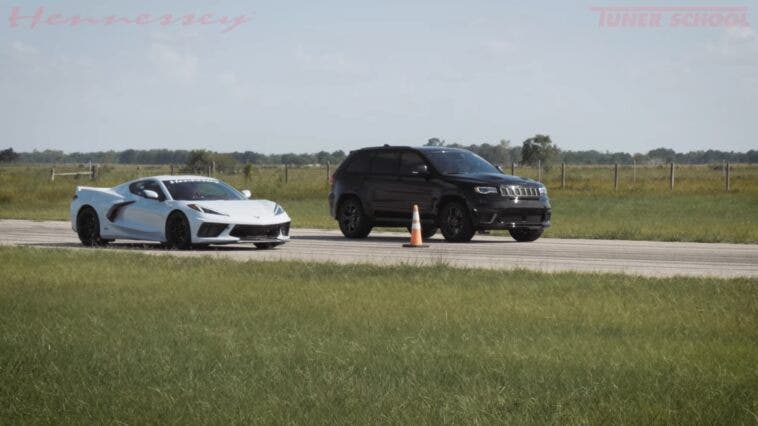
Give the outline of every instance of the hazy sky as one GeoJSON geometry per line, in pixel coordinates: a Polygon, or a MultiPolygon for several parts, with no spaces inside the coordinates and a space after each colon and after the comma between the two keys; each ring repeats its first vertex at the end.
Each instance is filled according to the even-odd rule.
{"type": "MultiPolygon", "coordinates": [[[[618,4],[613,2],[435,1],[209,1],[117,2],[0,0],[0,122],[3,132],[0,148],[76,151],[169,148],[256,151],[266,153],[332,151],[386,143],[420,145],[432,136],[464,144],[509,140],[516,145],[536,133],[547,133],[561,148],[641,152],[664,145],[680,151],[712,148],[734,150],[758,149],[758,37],[754,28],[603,28],[591,6],[618,4]],[[132,18],[144,13],[156,16],[214,13],[214,17],[245,15],[251,19],[228,32],[223,24],[121,24],[39,25],[31,30],[29,18],[11,27],[9,20],[13,6],[20,6],[20,16],[31,16],[42,5],[45,19],[55,13],[96,18],[115,15],[132,18]]],[[[739,1],[726,4],[748,7],[747,21],[755,27],[757,1],[739,1]]],[[[628,2],[624,5],[716,5],[720,2],[628,2]]]]}

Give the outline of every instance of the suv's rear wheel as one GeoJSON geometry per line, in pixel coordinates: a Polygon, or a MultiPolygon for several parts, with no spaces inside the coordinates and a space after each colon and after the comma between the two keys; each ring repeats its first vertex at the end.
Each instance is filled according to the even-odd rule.
{"type": "Polygon", "coordinates": [[[463,203],[455,201],[444,205],[440,212],[438,220],[442,234],[447,241],[454,242],[467,242],[471,240],[476,232],[472,224],[468,210],[463,203]]]}
{"type": "Polygon", "coordinates": [[[348,238],[364,238],[368,236],[372,228],[367,217],[364,213],[360,200],[354,197],[352,197],[343,201],[339,206],[337,215],[340,229],[344,236],[348,238]]]}
{"type": "Polygon", "coordinates": [[[521,242],[531,242],[536,240],[543,234],[543,229],[538,229],[534,230],[530,229],[513,229],[509,231],[511,235],[516,241],[521,242]]]}

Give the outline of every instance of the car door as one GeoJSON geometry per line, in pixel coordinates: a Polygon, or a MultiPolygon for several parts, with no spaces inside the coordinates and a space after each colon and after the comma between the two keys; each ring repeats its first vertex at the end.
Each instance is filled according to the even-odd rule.
{"type": "Polygon", "coordinates": [[[375,153],[372,158],[369,172],[363,184],[367,187],[369,196],[369,207],[372,211],[374,217],[382,218],[393,217],[396,212],[397,195],[396,194],[398,181],[397,172],[399,160],[399,156],[397,151],[383,150],[375,153]]]}
{"type": "Polygon", "coordinates": [[[116,223],[133,238],[137,239],[164,240],[166,218],[171,209],[165,204],[166,197],[159,183],[151,178],[130,184],[130,204],[122,208],[116,223]],[[147,198],[144,194],[145,189],[155,191],[159,196],[158,200],[147,198]]]}
{"type": "Polygon", "coordinates": [[[409,218],[414,204],[418,205],[422,217],[433,217],[433,204],[437,192],[433,183],[430,179],[430,173],[419,172],[419,166],[426,166],[428,171],[431,169],[423,157],[417,153],[412,151],[402,151],[400,155],[398,174],[398,182],[396,186],[395,202],[393,206],[396,216],[409,218]]]}

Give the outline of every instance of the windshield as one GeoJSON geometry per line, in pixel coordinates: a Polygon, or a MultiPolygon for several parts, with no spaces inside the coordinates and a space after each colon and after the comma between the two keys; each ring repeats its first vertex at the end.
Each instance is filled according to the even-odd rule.
{"type": "Polygon", "coordinates": [[[497,168],[487,161],[475,154],[469,151],[444,151],[434,151],[425,153],[437,170],[443,174],[466,174],[489,173],[501,173],[497,168]]]}
{"type": "Polygon", "coordinates": [[[175,200],[185,201],[196,200],[243,200],[246,198],[235,189],[223,183],[214,181],[194,180],[167,180],[163,182],[171,196],[175,200]]]}

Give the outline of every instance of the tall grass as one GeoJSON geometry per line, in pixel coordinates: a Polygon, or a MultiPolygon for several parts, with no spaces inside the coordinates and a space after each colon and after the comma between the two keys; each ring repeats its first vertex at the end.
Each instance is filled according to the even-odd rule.
{"type": "MultiPolygon", "coordinates": [[[[758,239],[758,166],[734,165],[732,171],[732,192],[725,193],[721,165],[707,166],[677,166],[675,189],[669,190],[669,166],[638,166],[634,179],[631,166],[621,167],[619,190],[614,189],[613,166],[571,166],[567,167],[566,188],[561,189],[560,166],[555,166],[543,172],[543,180],[548,187],[554,211],[553,226],[546,235],[556,237],[611,238],[686,241],[757,243],[758,239]]],[[[14,166],[0,168],[0,218],[67,219],[69,201],[77,185],[113,186],[136,177],[169,173],[169,166],[108,166],[101,169],[100,177],[94,182],[86,178],[58,177],[54,183],[49,181],[49,166],[14,166]]],[[[287,183],[283,167],[254,167],[250,180],[239,174],[218,176],[237,187],[251,189],[255,197],[273,199],[284,205],[297,227],[335,228],[336,224],[328,215],[327,196],[329,190],[325,167],[289,168],[287,183]]],[[[516,168],[516,174],[536,179],[538,173],[536,168],[516,168]]],[[[84,166],[69,166],[65,170],[85,170],[84,166]]]]}
{"type": "Polygon", "coordinates": [[[0,248],[0,377],[0,418],[9,423],[230,423],[386,424],[503,423],[749,424],[756,421],[758,399],[758,280],[679,279],[647,279],[628,276],[465,270],[443,267],[388,267],[295,263],[237,263],[224,260],[159,257],[94,250],[68,251],[0,248]]]}

